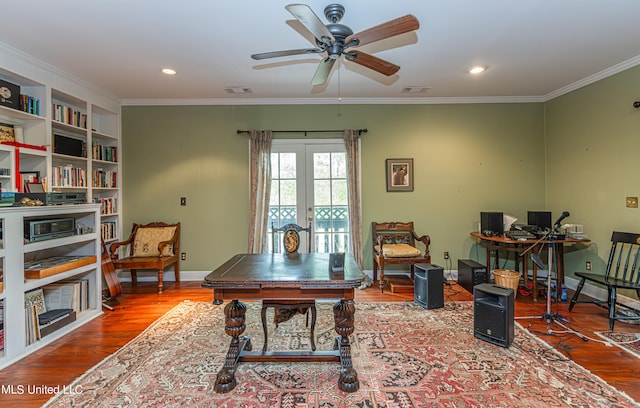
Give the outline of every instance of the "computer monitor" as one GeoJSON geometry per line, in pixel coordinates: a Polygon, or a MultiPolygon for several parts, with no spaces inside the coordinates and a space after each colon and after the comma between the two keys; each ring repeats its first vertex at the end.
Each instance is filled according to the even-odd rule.
{"type": "Polygon", "coordinates": [[[551,229],[552,223],[551,218],[552,220],[552,213],[548,211],[528,211],[528,219],[527,224],[535,226],[542,230],[551,229]]]}

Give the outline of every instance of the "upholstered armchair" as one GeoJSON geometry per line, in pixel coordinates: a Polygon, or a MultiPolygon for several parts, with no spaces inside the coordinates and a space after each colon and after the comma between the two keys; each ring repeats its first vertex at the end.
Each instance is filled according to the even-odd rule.
{"type": "Polygon", "coordinates": [[[132,232],[127,240],[110,244],[110,253],[113,264],[116,269],[130,269],[132,284],[137,285],[137,269],[153,269],[157,271],[158,277],[158,293],[161,294],[163,290],[163,272],[169,266],[173,265],[176,282],[180,282],[179,271],[180,223],[168,224],[161,222],[154,222],[147,224],[133,224],[132,232]],[[128,256],[119,258],[120,247],[128,246],[128,256]]]}

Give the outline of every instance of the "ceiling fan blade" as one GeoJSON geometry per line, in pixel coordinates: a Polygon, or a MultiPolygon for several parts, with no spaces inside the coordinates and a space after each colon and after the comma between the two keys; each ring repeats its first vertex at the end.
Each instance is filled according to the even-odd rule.
{"type": "Polygon", "coordinates": [[[347,59],[353,62],[380,73],[387,76],[390,76],[396,73],[400,68],[400,66],[394,64],[371,55],[360,51],[353,51],[345,55],[347,59]]]}
{"type": "Polygon", "coordinates": [[[345,39],[345,44],[350,44],[348,43],[357,38],[359,46],[398,35],[412,31],[419,28],[419,22],[415,16],[411,15],[407,15],[351,35],[345,39]]]}
{"type": "Polygon", "coordinates": [[[334,37],[317,15],[312,10],[308,5],[302,4],[290,4],[284,7],[288,11],[306,27],[314,36],[317,40],[324,44],[329,45],[334,41],[334,37]]]}
{"type": "Polygon", "coordinates": [[[269,52],[254,54],[250,57],[255,60],[259,60],[278,57],[296,55],[307,54],[311,54],[315,53],[322,52],[322,50],[316,49],[297,49],[293,50],[289,50],[269,52]]]}
{"type": "Polygon", "coordinates": [[[321,61],[317,69],[311,82],[312,86],[322,85],[326,83],[327,80],[332,68],[336,61],[336,60],[327,57],[321,61]]]}

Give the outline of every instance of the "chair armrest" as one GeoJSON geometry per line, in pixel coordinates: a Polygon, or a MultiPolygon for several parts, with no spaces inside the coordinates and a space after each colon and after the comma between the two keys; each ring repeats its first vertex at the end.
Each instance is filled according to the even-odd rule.
{"type": "Polygon", "coordinates": [[[416,233],[413,230],[412,232],[414,239],[414,240],[422,242],[425,246],[426,248],[426,252],[428,255],[430,242],[430,237],[429,235],[425,235],[418,237],[416,233]]]}
{"type": "Polygon", "coordinates": [[[118,242],[111,243],[109,247],[110,256],[112,260],[117,260],[118,258],[118,249],[119,247],[128,245],[132,243],[135,237],[135,234],[131,234],[127,240],[118,242]]]}

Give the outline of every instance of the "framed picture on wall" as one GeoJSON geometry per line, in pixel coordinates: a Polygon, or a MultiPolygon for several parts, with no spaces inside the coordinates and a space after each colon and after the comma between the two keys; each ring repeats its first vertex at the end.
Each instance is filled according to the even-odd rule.
{"type": "Polygon", "coordinates": [[[388,192],[407,191],[414,191],[414,172],[413,159],[386,159],[386,174],[387,190],[388,192]]]}

